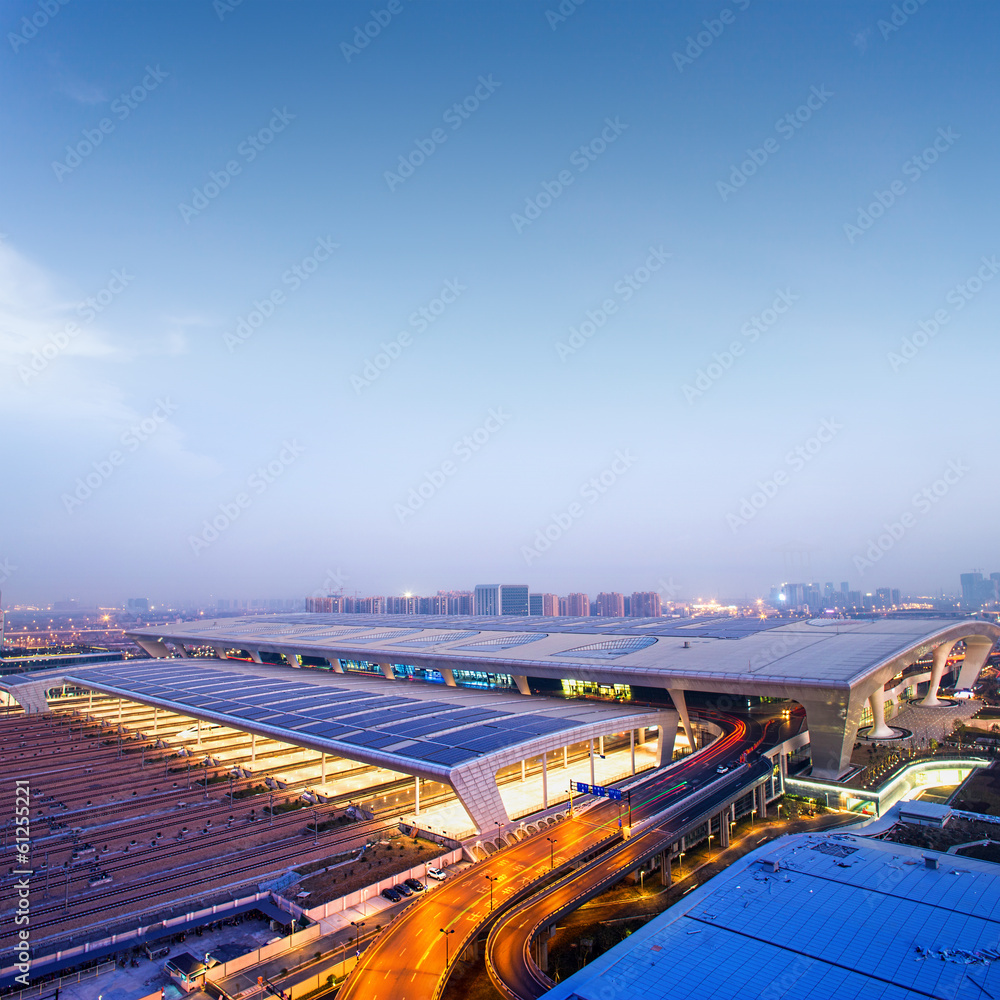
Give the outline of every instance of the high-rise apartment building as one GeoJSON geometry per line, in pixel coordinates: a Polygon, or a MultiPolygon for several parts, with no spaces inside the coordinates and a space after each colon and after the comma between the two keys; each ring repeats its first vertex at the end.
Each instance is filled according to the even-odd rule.
{"type": "Polygon", "coordinates": [[[588,595],[583,593],[572,593],[567,596],[567,615],[574,617],[586,617],[590,615],[590,600],[588,595]]]}
{"type": "Polygon", "coordinates": [[[972,607],[980,607],[997,602],[1000,597],[1000,574],[994,573],[986,580],[980,572],[961,574],[960,578],[962,593],[962,603],[972,607]]]}
{"type": "Polygon", "coordinates": [[[631,595],[629,611],[630,617],[660,617],[662,613],[662,602],[659,592],[636,592],[631,595]]]}
{"type": "Polygon", "coordinates": [[[477,585],[474,592],[475,598],[475,615],[522,616],[529,616],[529,585],[496,585],[477,585]]]}
{"type": "Polygon", "coordinates": [[[596,605],[597,614],[603,617],[615,617],[619,618],[625,616],[624,599],[622,594],[615,592],[600,592],[597,598],[596,605]]]}

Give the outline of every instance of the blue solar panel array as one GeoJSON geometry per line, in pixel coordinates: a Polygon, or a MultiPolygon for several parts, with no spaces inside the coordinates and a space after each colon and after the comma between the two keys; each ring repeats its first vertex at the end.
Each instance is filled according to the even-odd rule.
{"type": "Polygon", "coordinates": [[[178,706],[178,710],[208,711],[230,717],[238,728],[240,723],[259,723],[370,750],[385,750],[405,758],[449,767],[536,737],[576,727],[580,723],[533,713],[525,715],[452,703],[411,698],[294,681],[254,677],[250,684],[246,674],[200,665],[197,660],[141,660],[82,670],[74,678],[85,684],[89,680],[139,695],[161,698],[178,706]]]}

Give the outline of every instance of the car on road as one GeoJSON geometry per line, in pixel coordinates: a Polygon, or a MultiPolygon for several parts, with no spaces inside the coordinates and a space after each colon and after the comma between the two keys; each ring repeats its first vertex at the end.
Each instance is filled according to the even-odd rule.
{"type": "Polygon", "coordinates": [[[393,887],[395,891],[405,897],[409,897],[413,895],[412,889],[404,883],[397,884],[393,887]]]}
{"type": "Polygon", "coordinates": [[[719,765],[716,769],[716,773],[721,774],[727,773],[731,768],[727,765],[719,765]]]}
{"type": "Polygon", "coordinates": [[[424,890],[425,886],[418,880],[414,878],[407,878],[405,881],[405,885],[415,892],[420,892],[424,890]]]}
{"type": "Polygon", "coordinates": [[[447,878],[447,874],[440,869],[429,864],[426,869],[427,876],[441,882],[447,878]]]}
{"type": "Polygon", "coordinates": [[[387,887],[379,893],[386,899],[391,902],[399,902],[403,896],[393,887],[387,887]]]}

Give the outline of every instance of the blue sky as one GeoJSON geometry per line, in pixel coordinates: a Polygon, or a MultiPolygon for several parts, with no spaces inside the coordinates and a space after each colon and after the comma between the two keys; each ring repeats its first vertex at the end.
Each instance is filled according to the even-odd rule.
{"type": "Polygon", "coordinates": [[[276,3],[5,4],[2,13],[0,128],[0,409],[6,458],[0,548],[7,602],[313,594],[335,570],[348,592],[424,592],[504,579],[552,592],[672,588],[683,597],[755,595],[783,579],[849,580],[853,588],[955,589],[960,571],[998,568],[994,394],[997,316],[997,10],[986,3],[581,3],[276,3]]]}

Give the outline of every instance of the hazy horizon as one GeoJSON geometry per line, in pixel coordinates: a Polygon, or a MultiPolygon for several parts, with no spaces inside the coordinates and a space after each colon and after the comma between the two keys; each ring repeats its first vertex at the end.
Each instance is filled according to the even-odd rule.
{"type": "Polygon", "coordinates": [[[329,5],[222,0],[152,5],[70,4],[43,18],[38,2],[16,1],[1,16],[4,155],[0,167],[0,407],[6,465],[0,556],[4,604],[317,594],[336,573],[348,592],[425,594],[501,579],[552,593],[675,589],[686,598],[762,594],[781,581],[848,581],[853,589],[956,593],[961,572],[999,570],[991,363],[998,355],[997,38],[1000,10],[981,4],[920,5],[910,15],[889,1],[797,6],[742,0],[687,5],[531,2],[493,6],[399,0],[329,5]]]}

